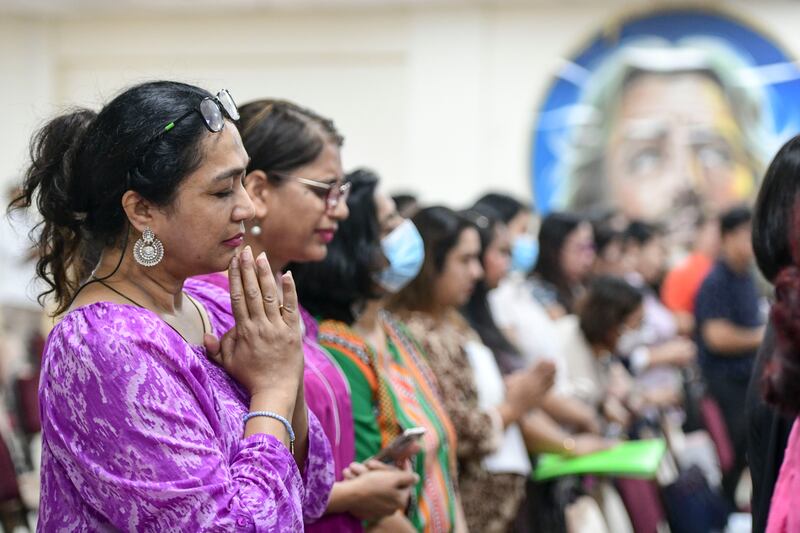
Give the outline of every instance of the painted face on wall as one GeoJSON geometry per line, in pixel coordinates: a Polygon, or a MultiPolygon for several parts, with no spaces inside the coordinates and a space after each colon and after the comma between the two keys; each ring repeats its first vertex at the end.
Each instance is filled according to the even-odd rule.
{"type": "Polygon", "coordinates": [[[663,223],[676,229],[693,227],[693,221],[701,211],[717,213],[749,198],[754,192],[755,178],[748,164],[741,131],[720,85],[707,75],[694,72],[664,74],[640,73],[627,83],[616,110],[611,117],[604,169],[611,202],[629,218],[663,223]]]}

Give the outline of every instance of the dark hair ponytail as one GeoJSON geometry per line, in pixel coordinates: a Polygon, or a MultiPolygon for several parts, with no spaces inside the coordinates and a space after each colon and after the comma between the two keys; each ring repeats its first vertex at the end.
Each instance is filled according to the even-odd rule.
{"type": "Polygon", "coordinates": [[[82,220],[73,204],[73,197],[75,157],[89,124],[97,116],[92,110],[77,109],[52,120],[35,134],[30,145],[31,165],[25,174],[21,192],[11,203],[10,209],[27,208],[35,204],[43,219],[33,230],[41,229],[35,242],[40,252],[35,271],[50,287],[38,296],[40,305],[48,294],[53,293],[57,301],[63,301],[76,290],[80,279],[84,278],[84,243],[80,229],[82,220]]]}
{"type": "Polygon", "coordinates": [[[775,332],[776,348],[765,368],[762,380],[766,400],[784,411],[794,414],[800,412],[800,271],[795,265],[782,269],[775,280],[775,289],[776,301],[772,307],[770,316],[775,332]]]}
{"type": "Polygon", "coordinates": [[[9,210],[36,207],[43,219],[31,232],[39,257],[35,271],[49,287],[38,297],[41,304],[52,293],[56,303],[55,316],[66,310],[104,248],[127,241],[127,219],[120,200],[127,190],[133,190],[156,205],[166,206],[172,201],[181,181],[202,163],[201,141],[207,131],[198,112],[192,114],[165,135],[156,136],[168,123],[198,107],[200,100],[211,95],[206,91],[183,83],[159,81],[134,86],[119,94],[98,113],[81,108],[53,119],[34,135],[31,144],[31,164],[25,173],[21,194],[10,203],[9,210]]]}

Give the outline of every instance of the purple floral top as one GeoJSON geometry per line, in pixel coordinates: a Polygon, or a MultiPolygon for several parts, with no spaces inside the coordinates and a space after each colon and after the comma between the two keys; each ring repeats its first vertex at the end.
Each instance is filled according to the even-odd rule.
{"type": "MultiPolygon", "coordinates": [[[[300,310],[304,326],[303,349],[305,358],[304,381],[305,398],[308,409],[314,413],[331,444],[335,478],[337,482],[343,480],[343,472],[355,459],[354,426],[350,391],[346,379],[331,356],[318,344],[318,325],[312,316],[301,306],[300,310]]],[[[305,526],[307,533],[359,533],[364,530],[359,519],[347,513],[327,514],[313,524],[307,520],[305,526]]],[[[193,278],[209,282],[229,292],[229,281],[226,273],[214,273],[193,278]]]]}
{"type": "MultiPolygon", "coordinates": [[[[286,447],[272,435],[258,434],[243,439],[242,416],[248,411],[248,396],[223,370],[207,359],[204,348],[190,345],[155,314],[136,306],[99,302],[73,310],[53,329],[46,343],[40,387],[43,441],[42,460],[42,487],[38,530],[43,531],[303,531],[303,520],[314,520],[325,511],[334,479],[330,445],[315,416],[309,411],[309,447],[302,474],[286,447]]],[[[187,280],[184,289],[206,307],[214,334],[220,336],[234,324],[227,292],[199,280],[187,280]]]]}

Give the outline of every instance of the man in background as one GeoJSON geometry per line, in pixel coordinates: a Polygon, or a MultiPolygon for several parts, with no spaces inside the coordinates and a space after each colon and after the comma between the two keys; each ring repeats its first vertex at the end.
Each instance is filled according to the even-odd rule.
{"type": "Polygon", "coordinates": [[[723,490],[730,501],[734,502],[735,490],[746,464],[747,428],[744,413],[746,393],[757,350],[764,336],[764,320],[760,311],[760,299],[752,270],[754,257],[751,241],[752,213],[748,208],[738,207],[725,212],[720,218],[721,243],[719,256],[711,271],[702,284],[695,300],[696,336],[700,363],[709,393],[720,406],[735,452],[734,467],[723,476],[723,490]]]}

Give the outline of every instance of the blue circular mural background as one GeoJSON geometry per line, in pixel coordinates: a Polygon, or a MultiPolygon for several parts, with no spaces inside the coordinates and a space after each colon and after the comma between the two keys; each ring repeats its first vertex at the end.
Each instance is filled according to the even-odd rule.
{"type": "MultiPolygon", "coordinates": [[[[782,142],[800,130],[800,72],[782,48],[767,36],[733,16],[721,12],[699,9],[661,9],[650,13],[626,19],[616,26],[612,35],[599,31],[579,53],[568,60],[591,74],[608,57],[631,42],[646,37],[656,37],[674,44],[688,37],[710,37],[720,39],[757,72],[763,67],[771,67],[780,71],[776,79],[772,79],[763,86],[768,127],[773,130],[776,140],[782,142]]],[[[537,209],[544,214],[555,208],[563,179],[561,163],[571,130],[567,120],[557,118],[579,102],[584,89],[566,76],[557,76],[546,93],[535,120],[531,150],[531,181],[537,209]]]]}

